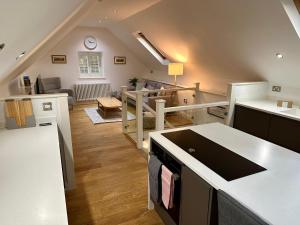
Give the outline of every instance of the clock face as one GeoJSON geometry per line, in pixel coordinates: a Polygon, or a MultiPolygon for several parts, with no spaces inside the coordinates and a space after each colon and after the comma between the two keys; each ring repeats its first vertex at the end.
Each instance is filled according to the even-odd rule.
{"type": "Polygon", "coordinates": [[[92,37],[93,36],[89,36],[85,38],[84,43],[85,47],[90,50],[92,50],[96,48],[97,46],[97,42],[96,38],[92,37]]]}

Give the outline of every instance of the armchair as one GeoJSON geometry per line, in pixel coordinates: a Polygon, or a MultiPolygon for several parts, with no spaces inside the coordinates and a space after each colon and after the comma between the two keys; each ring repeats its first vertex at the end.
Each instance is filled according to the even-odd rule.
{"type": "Polygon", "coordinates": [[[74,94],[74,93],[72,89],[62,89],[61,86],[61,81],[59,77],[55,77],[51,78],[41,78],[39,83],[39,87],[40,93],[46,94],[63,93],[67,93],[68,95],[68,102],[69,108],[71,108],[72,110],[74,103],[75,105],[74,94]]]}

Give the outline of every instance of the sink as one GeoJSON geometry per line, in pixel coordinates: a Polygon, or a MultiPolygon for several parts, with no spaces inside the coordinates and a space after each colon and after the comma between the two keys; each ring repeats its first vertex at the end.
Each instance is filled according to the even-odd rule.
{"type": "Polygon", "coordinates": [[[290,109],[282,111],[280,112],[282,113],[298,117],[300,118],[300,109],[296,108],[292,109],[290,109]]]}

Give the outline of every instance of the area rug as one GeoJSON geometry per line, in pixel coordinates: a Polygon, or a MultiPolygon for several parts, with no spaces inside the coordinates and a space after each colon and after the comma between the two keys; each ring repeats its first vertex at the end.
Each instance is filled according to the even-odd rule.
{"type": "MultiPolygon", "coordinates": [[[[106,118],[103,118],[98,111],[98,108],[86,108],[84,109],[87,115],[94,124],[111,123],[115,122],[119,122],[122,121],[122,117],[121,112],[119,112],[113,113],[106,118]]],[[[127,112],[127,119],[130,120],[134,120],[136,119],[135,115],[129,112],[127,112]]]]}

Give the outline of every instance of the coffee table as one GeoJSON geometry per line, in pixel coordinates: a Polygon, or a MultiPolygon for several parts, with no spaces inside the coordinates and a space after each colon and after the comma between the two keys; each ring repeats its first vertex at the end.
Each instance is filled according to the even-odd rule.
{"type": "Polygon", "coordinates": [[[121,111],[120,108],[122,105],[121,101],[113,97],[99,97],[98,99],[97,97],[98,107],[98,108],[101,114],[102,114],[104,118],[106,117],[108,113],[112,112],[121,111]]]}

